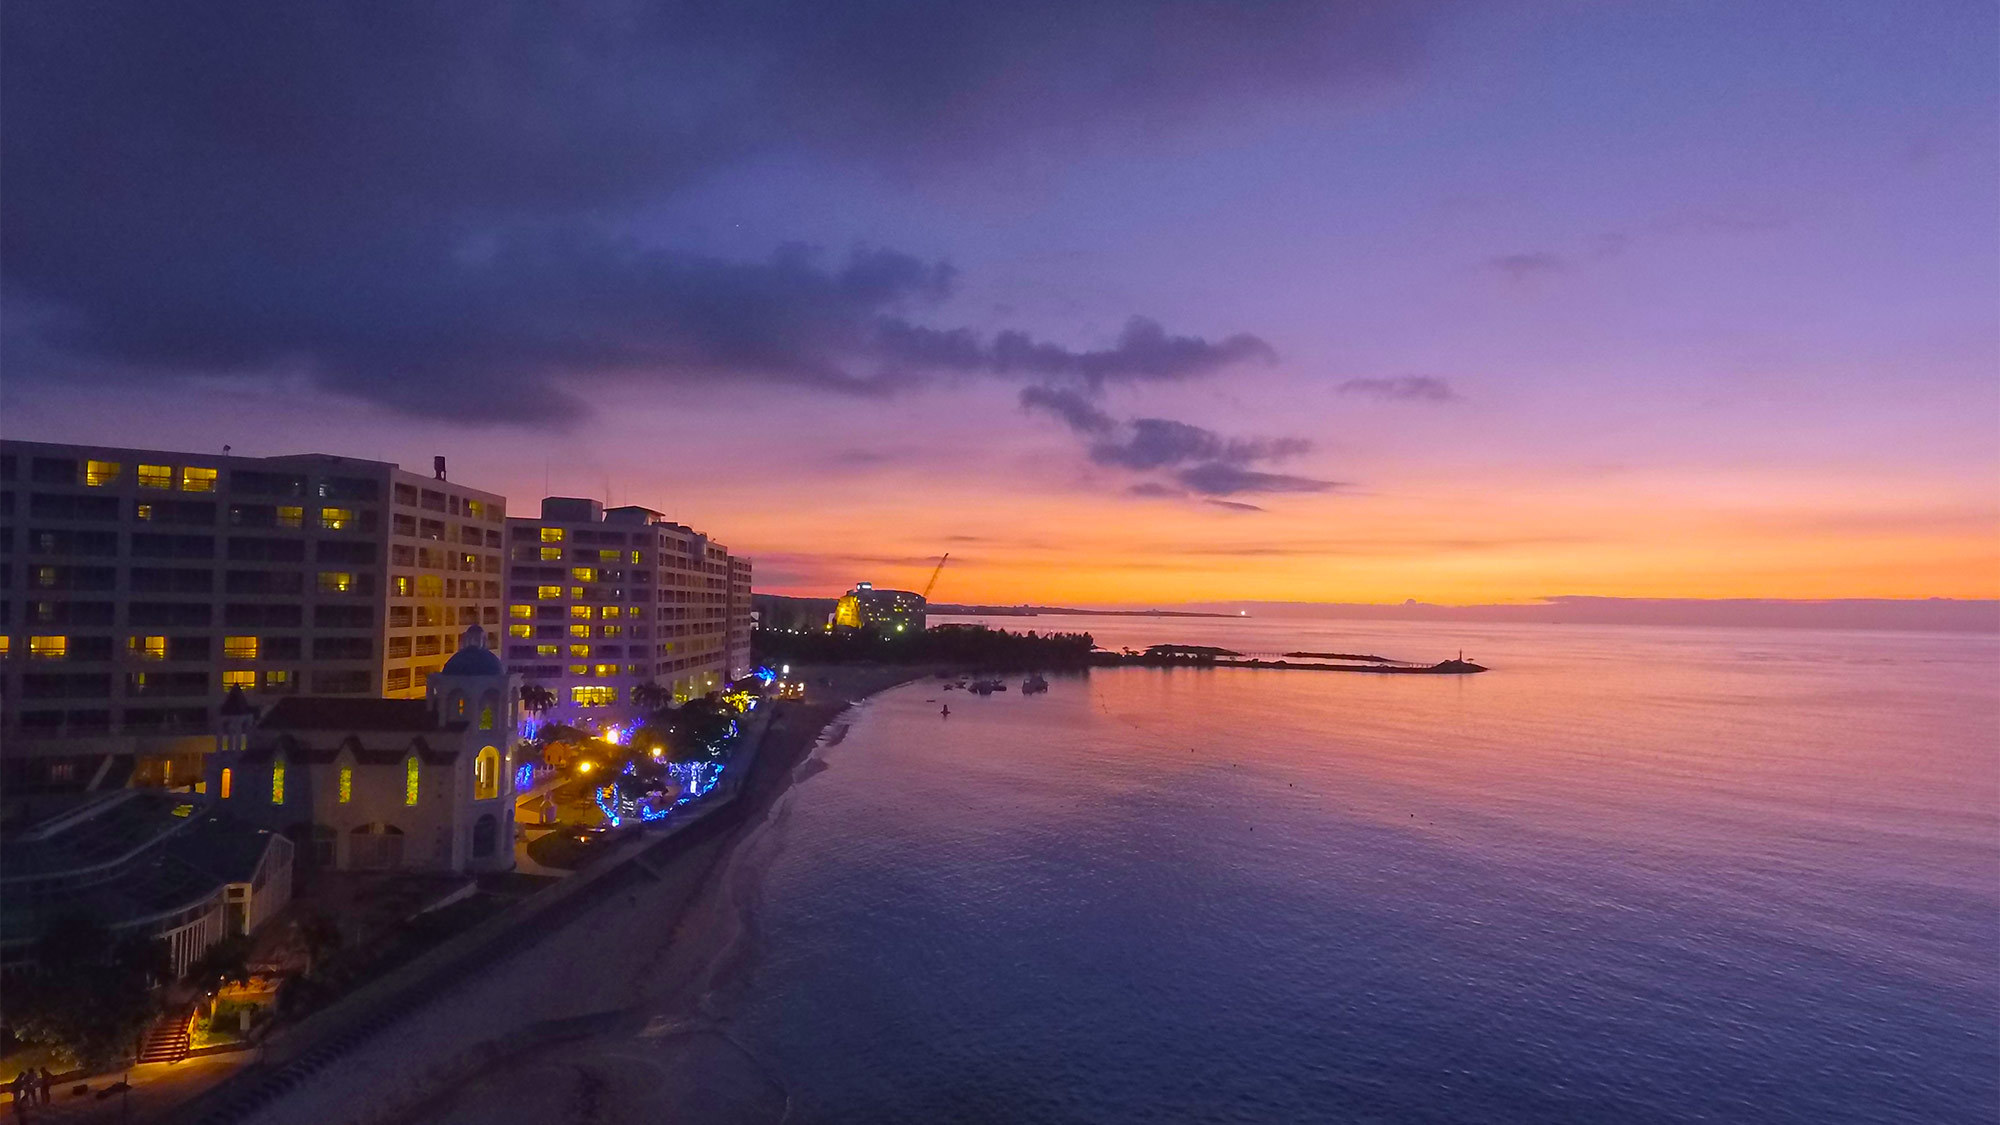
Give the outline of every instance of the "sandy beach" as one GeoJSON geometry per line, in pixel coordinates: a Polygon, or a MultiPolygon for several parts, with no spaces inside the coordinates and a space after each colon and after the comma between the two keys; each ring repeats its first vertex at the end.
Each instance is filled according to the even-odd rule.
{"type": "Polygon", "coordinates": [[[566,919],[543,933],[526,935],[518,949],[411,1010],[246,1119],[261,1122],[440,1122],[512,1119],[607,1122],[659,1120],[662,1112],[752,1121],[783,1116],[784,1094],[734,1042],[713,1014],[752,954],[757,879],[794,784],[814,772],[808,758],[823,736],[832,743],[845,734],[839,717],[850,705],[887,688],[932,674],[929,667],[855,666],[799,670],[809,687],[806,700],[778,702],[739,801],[685,834],[667,856],[614,873],[566,919]]]}

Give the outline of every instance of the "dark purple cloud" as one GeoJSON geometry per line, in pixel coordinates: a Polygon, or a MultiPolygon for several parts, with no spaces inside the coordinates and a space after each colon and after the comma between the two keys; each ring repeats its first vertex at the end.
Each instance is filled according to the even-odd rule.
{"type": "Polygon", "coordinates": [[[1549,252],[1522,252],[1496,256],[1487,260],[1487,265],[1517,281],[1523,281],[1538,276],[1562,272],[1568,269],[1570,263],[1563,256],[1549,252]]]}
{"type": "Polygon", "coordinates": [[[1459,397],[1446,380],[1435,376],[1407,375],[1390,377],[1360,377],[1347,379],[1338,385],[1337,392],[1343,394],[1353,394],[1389,400],[1416,400],[1438,402],[1450,401],[1459,397]]]}
{"type": "Polygon", "coordinates": [[[1020,394],[1020,401],[1024,409],[1045,411],[1061,419],[1070,429],[1083,434],[1107,434],[1117,425],[1112,417],[1094,404],[1084,393],[1075,390],[1037,385],[1023,388],[1020,394]]]}
{"type": "Polygon", "coordinates": [[[1000,155],[1035,133],[1156,126],[1268,92],[1336,89],[1403,73],[1419,59],[1433,6],[1279,2],[1239,8],[1192,2],[987,5],[698,3],[549,5],[501,2],[324,6],[220,1],[189,6],[95,0],[23,0],[0,7],[0,197],[0,290],[7,304],[7,376],[17,380],[299,373],[333,391],[439,420],[563,422],[583,415],[583,380],[757,379],[855,393],[885,393],[937,372],[1083,384],[1194,377],[1274,353],[1256,336],[1189,337],[1136,317],[1108,348],[1071,347],[1007,329],[990,335],[925,322],[952,288],[949,266],[887,249],[864,250],[836,262],[790,247],[763,261],[728,261],[614,237],[635,215],[747,157],[794,150],[909,169],[1000,155]]]}
{"type": "Polygon", "coordinates": [[[1247,493],[1316,493],[1336,490],[1344,487],[1343,483],[1291,475],[1257,471],[1221,462],[1209,462],[1181,470],[1175,474],[1175,479],[1191,491],[1209,496],[1231,496],[1247,493]]]}

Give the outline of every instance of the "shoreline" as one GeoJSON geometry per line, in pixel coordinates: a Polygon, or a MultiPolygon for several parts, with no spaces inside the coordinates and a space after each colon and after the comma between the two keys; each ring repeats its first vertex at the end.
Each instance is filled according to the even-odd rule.
{"type": "MultiPolygon", "coordinates": [[[[710,824],[666,858],[642,864],[636,876],[612,875],[626,884],[606,891],[608,897],[642,909],[649,923],[650,948],[630,948],[620,1005],[581,1017],[548,1019],[460,1051],[418,1086],[352,1117],[381,1125],[488,1114],[501,1107],[521,1108],[516,1085],[525,1062],[593,1069],[605,1036],[629,1047],[634,1032],[666,1049],[665,1068],[680,1063],[689,1074],[674,1085],[686,1095],[689,1080],[716,1089],[756,1089],[759,1067],[718,1025],[710,998],[740,978],[754,956],[754,941],[741,940],[750,923],[736,906],[742,896],[754,895],[765,857],[750,854],[787,793],[812,773],[800,771],[830,732],[839,741],[841,716],[876,694],[933,675],[932,666],[798,666],[794,669],[808,683],[806,699],[776,702],[735,800],[709,814],[710,824]],[[735,1077],[718,1081],[718,1070],[733,1071],[735,1077]]],[[[652,1087],[635,1088],[608,1073],[603,1078],[605,1109],[624,1103],[654,1105],[652,1087]]],[[[521,952],[579,939],[589,944],[589,919],[584,911],[521,952]]]]}

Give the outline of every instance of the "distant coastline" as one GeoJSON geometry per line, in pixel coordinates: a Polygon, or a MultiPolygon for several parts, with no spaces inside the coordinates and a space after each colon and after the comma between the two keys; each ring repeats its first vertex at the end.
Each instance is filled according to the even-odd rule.
{"type": "Polygon", "coordinates": [[[1241,618],[1245,613],[1229,613],[1206,611],[1185,611],[1154,609],[1130,610],[1105,610],[1033,605],[991,606],[933,603],[926,608],[929,616],[961,616],[984,617],[1011,616],[1027,617],[1042,616],[1151,617],[1176,618],[1241,618]]]}

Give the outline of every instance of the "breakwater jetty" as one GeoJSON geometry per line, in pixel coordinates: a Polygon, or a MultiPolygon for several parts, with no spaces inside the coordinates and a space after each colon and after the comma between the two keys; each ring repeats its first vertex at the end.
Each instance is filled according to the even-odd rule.
{"type": "Polygon", "coordinates": [[[1458,657],[1431,664],[1398,660],[1370,654],[1291,652],[1280,654],[1249,653],[1210,646],[1161,644],[1139,651],[1112,652],[1101,650],[1091,652],[1091,663],[1096,666],[1236,668],[1278,669],[1414,675],[1465,675],[1488,671],[1487,667],[1464,659],[1462,652],[1458,657]]]}

